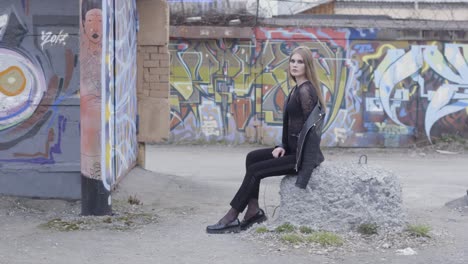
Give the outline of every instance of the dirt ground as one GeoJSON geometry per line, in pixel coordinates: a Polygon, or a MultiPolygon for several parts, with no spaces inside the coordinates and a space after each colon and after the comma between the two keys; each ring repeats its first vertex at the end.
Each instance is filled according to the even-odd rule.
{"type": "MultiPolygon", "coordinates": [[[[367,154],[369,164],[377,164],[392,170],[402,179],[404,206],[410,224],[426,224],[431,227],[431,239],[413,241],[405,246],[405,241],[383,248],[370,242],[359,245],[349,240],[340,248],[332,250],[304,245],[292,245],[255,234],[255,226],[250,232],[222,235],[208,235],[205,231],[206,225],[216,222],[228,208],[228,203],[239,186],[244,172],[244,156],[254,147],[153,145],[147,148],[147,159],[145,169],[138,167],[125,177],[113,194],[113,210],[115,215],[108,217],[80,217],[80,201],[45,200],[2,196],[0,200],[0,264],[27,263],[94,263],[291,263],[420,263],[455,264],[468,263],[468,207],[454,209],[446,208],[445,203],[465,195],[468,188],[468,153],[438,152],[434,148],[405,149],[325,149],[326,162],[358,161],[360,155],[367,154]],[[411,255],[398,255],[397,250],[409,245],[417,254],[411,255]],[[132,205],[128,201],[130,196],[141,203],[132,205]]],[[[260,204],[266,211],[270,219],[274,219],[273,210],[280,204],[278,195],[280,176],[262,181],[260,204]]]]}

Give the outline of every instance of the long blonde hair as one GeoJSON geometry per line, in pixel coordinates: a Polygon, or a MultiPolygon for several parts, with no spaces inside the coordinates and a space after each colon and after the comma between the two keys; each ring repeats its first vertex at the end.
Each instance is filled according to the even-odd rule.
{"type": "MultiPolygon", "coordinates": [[[[326,110],[326,106],[325,103],[320,86],[320,83],[316,74],[313,55],[309,48],[305,46],[298,46],[290,53],[289,62],[294,54],[298,54],[303,58],[305,67],[305,73],[307,80],[308,80],[313,84],[314,88],[316,91],[317,95],[322,107],[322,109],[326,110]]],[[[289,67],[288,66],[288,71],[290,78],[291,78],[297,83],[296,79],[293,75],[292,77],[289,67]]]]}

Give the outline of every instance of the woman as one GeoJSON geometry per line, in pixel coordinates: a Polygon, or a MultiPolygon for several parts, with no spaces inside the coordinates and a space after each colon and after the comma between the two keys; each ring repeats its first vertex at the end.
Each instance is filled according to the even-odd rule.
{"type": "Polygon", "coordinates": [[[321,130],[325,114],[325,108],[318,80],[315,74],[312,53],[307,47],[299,46],[293,50],[289,59],[289,75],[296,83],[285,102],[283,121],[282,144],[273,148],[260,149],[250,152],[246,158],[246,173],[241,186],[230,204],[231,208],[223,218],[213,225],[207,226],[207,233],[221,233],[236,232],[247,229],[252,225],[267,220],[264,212],[259,206],[258,200],[260,180],[264,178],[289,174],[298,174],[296,185],[301,188],[306,188],[313,169],[324,160],[320,147],[321,130]],[[243,222],[238,221],[238,215],[247,207],[243,222]]]}

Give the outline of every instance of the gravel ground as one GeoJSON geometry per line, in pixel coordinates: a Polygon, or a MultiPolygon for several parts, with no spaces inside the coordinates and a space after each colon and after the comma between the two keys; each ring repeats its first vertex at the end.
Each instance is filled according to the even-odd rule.
{"type": "MultiPolygon", "coordinates": [[[[279,205],[279,189],[280,177],[269,179],[262,183],[260,202],[270,220],[238,234],[210,235],[205,233],[205,226],[214,223],[227,211],[229,202],[241,182],[243,160],[250,147],[203,146],[155,146],[156,152],[165,154],[155,157],[151,165],[158,166],[155,173],[136,167],[122,182],[113,196],[113,215],[101,217],[80,217],[80,201],[47,200],[0,196],[0,264],[31,263],[35,264],[64,263],[224,263],[377,263],[468,264],[468,207],[449,209],[443,204],[465,194],[468,187],[468,154],[442,154],[433,150],[415,149],[365,150],[359,149],[325,150],[326,159],[334,162],[345,161],[356,161],[361,154],[368,155],[370,164],[376,164],[390,169],[402,177],[404,210],[409,224],[430,226],[429,237],[418,237],[406,232],[390,233],[380,229],[377,234],[368,236],[354,232],[336,233],[342,240],[343,244],[339,246],[323,246],[315,242],[289,243],[281,239],[286,234],[275,232],[272,224],[279,214],[273,210],[279,205]],[[130,196],[137,197],[141,204],[130,204],[128,200],[130,196]],[[261,234],[256,230],[263,225],[269,231],[261,234]]],[[[308,236],[295,231],[297,235],[308,236]]]]}

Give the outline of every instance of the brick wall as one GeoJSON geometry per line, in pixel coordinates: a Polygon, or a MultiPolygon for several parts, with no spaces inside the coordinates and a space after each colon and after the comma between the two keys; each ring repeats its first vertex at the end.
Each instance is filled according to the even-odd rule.
{"type": "Polygon", "coordinates": [[[143,59],[143,81],[141,87],[139,87],[138,94],[141,96],[156,98],[168,98],[169,94],[169,55],[167,45],[161,46],[153,45],[148,46],[140,46],[139,51],[143,59]]]}

